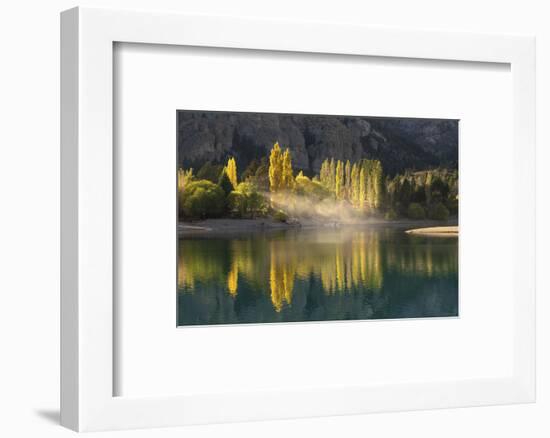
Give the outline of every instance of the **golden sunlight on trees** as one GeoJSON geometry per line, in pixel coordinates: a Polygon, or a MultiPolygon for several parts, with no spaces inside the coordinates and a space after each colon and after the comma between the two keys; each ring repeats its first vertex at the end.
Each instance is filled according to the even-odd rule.
{"type": "Polygon", "coordinates": [[[330,174],[329,167],[329,160],[325,159],[322,163],[320,171],[319,178],[320,182],[326,187],[328,188],[329,186],[329,172],[330,174]]]}
{"type": "Polygon", "coordinates": [[[363,159],[353,164],[348,160],[346,162],[332,158],[327,158],[322,163],[319,175],[319,180],[329,191],[333,193],[335,199],[339,201],[348,201],[350,205],[361,211],[372,213],[380,208],[382,203],[382,180],[383,176],[382,167],[380,161],[363,159]]]}
{"type": "Polygon", "coordinates": [[[288,148],[282,149],[277,141],[271,149],[269,156],[248,165],[239,178],[236,160],[231,156],[225,165],[206,163],[195,176],[192,169],[177,169],[177,180],[179,214],[182,219],[203,219],[217,217],[228,217],[236,219],[266,217],[282,221],[321,217],[338,220],[359,220],[368,216],[379,216],[391,220],[401,217],[422,217],[421,208],[425,213],[426,218],[443,221],[458,214],[458,171],[447,169],[431,169],[423,171],[410,171],[390,177],[384,174],[381,162],[375,159],[360,159],[355,162],[327,157],[322,161],[318,175],[312,174],[311,169],[302,169],[294,176],[292,151],[288,148]],[[222,193],[221,198],[218,192],[218,187],[222,193]]]}
{"type": "Polygon", "coordinates": [[[343,199],[344,179],[344,173],[343,164],[339,159],[336,165],[335,182],[335,193],[336,199],[343,199]]]}
{"type": "Polygon", "coordinates": [[[331,159],[329,163],[329,181],[328,179],[329,186],[328,186],[330,190],[334,191],[335,190],[336,170],[336,166],[334,158],[331,158],[331,159]]]}
{"type": "Polygon", "coordinates": [[[225,169],[229,179],[234,189],[236,189],[238,184],[237,169],[236,161],[232,156],[228,161],[225,169]]]}
{"type": "Polygon", "coordinates": [[[282,171],[282,190],[291,190],[294,185],[294,179],[293,174],[291,154],[288,148],[283,152],[282,171]]]}
{"type": "Polygon", "coordinates": [[[270,191],[275,192],[279,191],[282,185],[282,176],[283,172],[282,163],[282,153],[278,142],[276,142],[273,147],[270,154],[269,159],[269,173],[270,191]]]}
{"type": "Polygon", "coordinates": [[[363,160],[363,167],[365,170],[365,199],[367,207],[371,210],[377,209],[380,204],[380,193],[382,177],[382,168],[380,162],[377,160],[363,160]]]}
{"type": "Polygon", "coordinates": [[[355,162],[352,167],[351,174],[350,200],[352,206],[357,208],[359,205],[360,192],[359,181],[359,171],[360,173],[359,166],[355,162]]]}
{"type": "Polygon", "coordinates": [[[188,183],[192,181],[193,177],[193,169],[184,170],[183,168],[179,168],[177,172],[177,185],[178,195],[180,198],[180,200],[185,188],[188,184],[188,183]]]}
{"type": "Polygon", "coordinates": [[[350,200],[351,186],[351,164],[349,160],[347,160],[344,169],[344,197],[349,200],[350,200]]]}
{"type": "Polygon", "coordinates": [[[366,196],[367,191],[366,188],[366,176],[364,167],[361,167],[361,169],[359,175],[359,202],[358,207],[360,210],[364,210],[365,206],[366,196]]]}
{"type": "Polygon", "coordinates": [[[270,192],[276,192],[288,190],[292,190],[294,186],[294,178],[293,174],[291,153],[288,147],[283,153],[281,150],[278,142],[276,142],[271,151],[269,159],[269,170],[270,192]]]}

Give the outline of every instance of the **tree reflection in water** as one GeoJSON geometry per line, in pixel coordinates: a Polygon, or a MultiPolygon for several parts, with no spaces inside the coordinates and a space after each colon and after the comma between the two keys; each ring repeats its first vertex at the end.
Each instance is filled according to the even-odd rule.
{"type": "Polygon", "coordinates": [[[410,236],[401,231],[374,228],[366,230],[347,229],[293,230],[279,232],[180,238],[178,248],[178,321],[179,325],[251,322],[262,322],[399,317],[450,316],[457,314],[458,290],[458,240],[454,238],[437,238],[410,236]]]}

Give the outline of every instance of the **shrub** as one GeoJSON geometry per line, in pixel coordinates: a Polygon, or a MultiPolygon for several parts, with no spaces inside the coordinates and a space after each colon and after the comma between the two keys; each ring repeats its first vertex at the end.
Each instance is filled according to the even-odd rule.
{"type": "Polygon", "coordinates": [[[430,187],[431,199],[432,202],[436,201],[439,202],[444,200],[448,197],[449,191],[449,185],[445,182],[439,177],[438,177],[433,180],[430,187]]]}
{"type": "Polygon", "coordinates": [[[296,177],[295,181],[296,183],[295,188],[296,194],[313,198],[316,200],[322,200],[327,198],[332,195],[331,191],[318,181],[310,179],[302,174],[296,177]]]}
{"type": "Polygon", "coordinates": [[[263,196],[258,192],[253,184],[249,182],[239,183],[236,190],[235,190],[230,193],[227,199],[230,212],[238,217],[254,217],[264,215],[266,214],[268,207],[263,196]]]}
{"type": "Polygon", "coordinates": [[[410,203],[407,211],[407,215],[410,219],[421,220],[419,219],[423,219],[427,216],[424,209],[419,203],[414,202],[410,203]]]}
{"type": "Polygon", "coordinates": [[[241,193],[237,191],[232,191],[227,198],[227,202],[228,208],[232,215],[238,217],[243,217],[245,213],[246,207],[246,201],[245,196],[241,193]]]}
{"type": "Polygon", "coordinates": [[[393,208],[386,212],[385,216],[384,216],[386,220],[396,220],[398,216],[395,210],[393,208]]]}
{"type": "Polygon", "coordinates": [[[449,213],[453,215],[457,215],[458,213],[459,203],[458,198],[459,197],[455,196],[453,197],[448,199],[446,203],[446,206],[449,211],[449,213]]]}
{"type": "Polygon", "coordinates": [[[207,180],[192,181],[185,188],[181,198],[180,206],[180,211],[183,216],[189,218],[207,218],[220,216],[223,212],[225,204],[225,195],[222,189],[217,185],[207,180]]]}
{"type": "Polygon", "coordinates": [[[227,197],[232,191],[233,189],[233,186],[231,182],[227,173],[226,169],[223,169],[220,175],[218,180],[218,184],[224,192],[227,197]]]}
{"type": "Polygon", "coordinates": [[[223,166],[218,164],[214,165],[210,162],[206,162],[199,170],[196,175],[197,179],[202,180],[208,180],[214,183],[217,183],[222,170],[223,170],[223,166]]]}
{"type": "Polygon", "coordinates": [[[440,220],[447,220],[449,216],[449,211],[442,202],[437,202],[430,210],[430,217],[431,219],[440,220]]]}
{"type": "Polygon", "coordinates": [[[277,210],[274,214],[273,219],[279,222],[285,222],[288,220],[288,216],[287,215],[284,211],[280,210],[277,210]]]}

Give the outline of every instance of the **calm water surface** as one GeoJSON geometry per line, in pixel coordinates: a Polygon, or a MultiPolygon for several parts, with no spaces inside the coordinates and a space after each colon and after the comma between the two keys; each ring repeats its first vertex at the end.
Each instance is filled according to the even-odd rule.
{"type": "Polygon", "coordinates": [[[392,228],[297,230],[182,237],[178,241],[178,325],[189,325],[340,320],[427,317],[458,316],[458,238],[413,236],[392,228]]]}

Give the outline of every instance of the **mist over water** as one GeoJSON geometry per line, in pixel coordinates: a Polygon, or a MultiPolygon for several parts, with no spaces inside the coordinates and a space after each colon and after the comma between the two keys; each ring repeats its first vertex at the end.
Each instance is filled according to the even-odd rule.
{"type": "MultiPolygon", "coordinates": [[[[182,237],[178,243],[178,325],[340,320],[454,316],[458,316],[458,239],[413,236],[392,228],[356,228],[350,226],[339,228],[310,229],[182,237]]],[[[340,210],[337,202],[326,205],[301,206],[300,210],[304,215],[324,213],[325,219],[345,221],[350,217],[345,209],[340,210]]]]}

